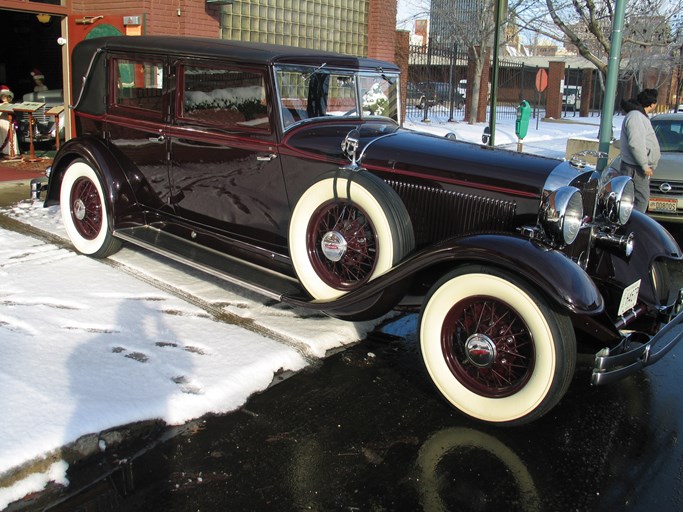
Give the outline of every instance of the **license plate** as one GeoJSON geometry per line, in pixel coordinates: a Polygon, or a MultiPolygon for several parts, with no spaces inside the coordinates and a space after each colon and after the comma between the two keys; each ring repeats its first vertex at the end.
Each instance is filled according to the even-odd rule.
{"type": "Polygon", "coordinates": [[[676,212],[678,203],[677,199],[659,198],[652,198],[649,200],[648,211],[655,211],[676,212]]]}
{"type": "Polygon", "coordinates": [[[620,316],[625,312],[635,307],[637,301],[641,280],[638,280],[624,289],[618,311],[618,316],[620,316]]]}

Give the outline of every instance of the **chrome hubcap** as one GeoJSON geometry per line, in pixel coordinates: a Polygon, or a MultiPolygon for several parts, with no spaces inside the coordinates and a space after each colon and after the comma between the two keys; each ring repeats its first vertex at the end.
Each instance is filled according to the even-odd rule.
{"type": "Polygon", "coordinates": [[[335,262],[339,262],[346,252],[347,248],[347,242],[341,233],[336,231],[330,231],[324,235],[321,241],[321,248],[324,255],[328,260],[335,262]]]}
{"type": "Polygon", "coordinates": [[[73,208],[73,213],[76,219],[80,221],[81,221],[85,218],[86,214],[86,208],[84,203],[81,199],[77,199],[74,203],[73,208]]]}
{"type": "Polygon", "coordinates": [[[496,348],[494,343],[490,338],[483,334],[479,333],[475,333],[467,339],[465,346],[468,359],[474,365],[483,368],[491,367],[496,357],[496,348]]]}

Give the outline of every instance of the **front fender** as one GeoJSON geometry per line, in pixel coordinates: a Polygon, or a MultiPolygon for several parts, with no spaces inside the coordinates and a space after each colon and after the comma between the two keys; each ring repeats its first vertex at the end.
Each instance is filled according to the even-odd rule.
{"type": "Polygon", "coordinates": [[[136,203],[135,196],[130,183],[117,160],[101,140],[90,136],[84,136],[69,140],[63,145],[53,161],[48,183],[44,205],[46,207],[59,204],[62,179],[66,170],[73,161],[81,159],[88,163],[101,179],[107,202],[111,207],[109,213],[112,226],[117,226],[116,218],[120,218],[121,212],[132,209],[136,203]]]}
{"type": "Polygon", "coordinates": [[[447,243],[448,251],[452,252],[455,260],[464,261],[472,261],[494,265],[509,270],[540,288],[551,300],[572,313],[594,315],[602,312],[604,308],[603,298],[595,282],[584,270],[562,252],[544,246],[524,237],[499,235],[475,235],[447,243]]]}
{"type": "Polygon", "coordinates": [[[615,277],[626,286],[641,278],[640,298],[649,303],[658,305],[657,295],[650,278],[650,270],[655,260],[660,259],[682,260],[683,254],[678,244],[671,234],[659,223],[650,217],[638,211],[634,210],[628,224],[625,227],[627,232],[634,232],[634,249],[630,257],[625,257],[612,256],[615,277]]]}
{"type": "MultiPolygon", "coordinates": [[[[415,274],[447,263],[449,269],[460,263],[481,263],[498,266],[515,273],[535,285],[560,307],[578,315],[599,315],[604,309],[603,299],[596,285],[587,273],[563,253],[548,248],[520,236],[486,234],[449,239],[422,250],[358,290],[331,301],[309,301],[300,298],[283,297],[284,301],[300,306],[322,310],[333,316],[361,318],[365,310],[372,307],[375,312],[379,302],[396,295],[395,290],[400,289],[402,284],[409,283],[415,274]]],[[[395,304],[387,304],[387,311],[395,304]]]]}

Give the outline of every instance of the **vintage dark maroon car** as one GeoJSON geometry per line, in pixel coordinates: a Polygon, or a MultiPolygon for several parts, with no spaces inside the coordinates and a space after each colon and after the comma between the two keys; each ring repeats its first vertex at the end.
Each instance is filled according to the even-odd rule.
{"type": "Polygon", "coordinates": [[[667,264],[683,257],[677,243],[658,223],[632,209],[633,185],[629,178],[618,176],[605,184],[594,170],[577,161],[562,161],[481,146],[403,129],[400,124],[400,69],[387,62],[311,50],[219,40],[145,36],[92,39],[78,44],[73,53],[73,106],[78,136],[65,143],[54,160],[45,205],[61,204],[64,225],[77,251],[96,257],[107,257],[128,241],[290,304],[350,320],[376,318],[397,307],[419,311],[419,345],[426,370],[439,392],[462,413],[494,424],[522,424],[538,418],[558,403],[572,380],[578,351],[596,354],[592,382],[599,385],[629,375],[658,360],[679,341],[681,299],[671,287],[667,264]]]}

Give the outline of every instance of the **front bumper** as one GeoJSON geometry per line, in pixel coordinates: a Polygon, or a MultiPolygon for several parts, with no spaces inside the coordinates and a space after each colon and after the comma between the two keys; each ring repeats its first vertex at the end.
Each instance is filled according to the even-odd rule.
{"type": "Polygon", "coordinates": [[[683,223],[683,210],[677,210],[677,213],[663,213],[646,211],[647,215],[653,219],[659,222],[674,223],[678,224],[683,223]]]}
{"type": "Polygon", "coordinates": [[[683,288],[679,293],[676,303],[670,307],[670,311],[677,313],[657,334],[650,338],[645,334],[635,332],[625,336],[619,344],[612,349],[604,348],[596,354],[594,366],[590,382],[595,385],[607,384],[633,374],[645,367],[654,364],[667,354],[683,337],[683,288]],[[660,343],[664,343],[663,346],[655,347],[660,343]]]}

